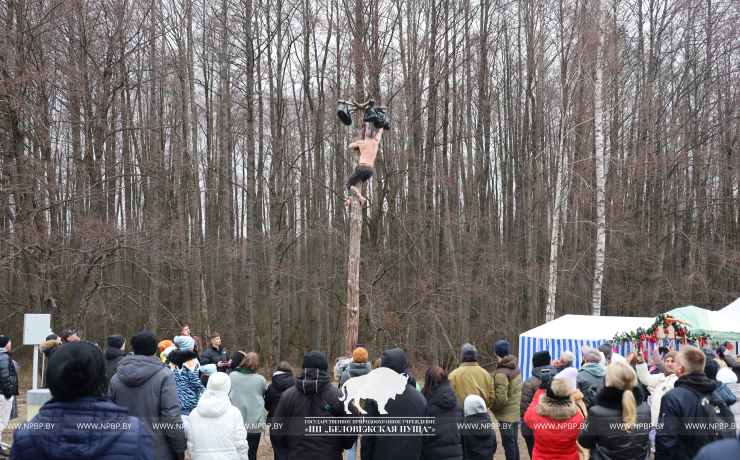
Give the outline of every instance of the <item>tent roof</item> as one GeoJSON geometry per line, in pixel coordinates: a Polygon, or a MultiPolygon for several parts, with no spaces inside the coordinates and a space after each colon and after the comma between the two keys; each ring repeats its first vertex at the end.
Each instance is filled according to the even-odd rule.
{"type": "Polygon", "coordinates": [[[683,320],[691,324],[693,327],[687,327],[690,332],[695,333],[707,333],[715,340],[729,340],[733,341],[740,340],[740,322],[720,311],[712,311],[693,306],[688,306],[674,309],[666,313],[677,319],[683,320]]]}
{"type": "Polygon", "coordinates": [[[733,319],[736,321],[740,321],[740,297],[727,306],[718,311],[731,319],[733,319]]]}
{"type": "Polygon", "coordinates": [[[575,315],[564,315],[550,322],[525,332],[520,335],[527,337],[554,339],[565,339],[596,340],[611,339],[617,334],[634,330],[639,327],[648,328],[654,323],[655,319],[651,317],[627,317],[605,316],[575,315]]]}

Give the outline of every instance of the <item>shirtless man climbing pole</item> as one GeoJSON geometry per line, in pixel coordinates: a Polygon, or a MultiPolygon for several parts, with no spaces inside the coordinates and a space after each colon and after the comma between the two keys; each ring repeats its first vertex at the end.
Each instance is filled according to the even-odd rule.
{"type": "MultiPolygon", "coordinates": [[[[361,206],[364,206],[366,199],[355,186],[359,181],[365,182],[373,176],[374,170],[374,162],[377,155],[378,147],[383,131],[381,127],[373,137],[371,130],[365,140],[356,141],[349,145],[349,149],[360,148],[360,156],[358,165],[348,179],[346,185],[348,190],[359,198],[361,206]]],[[[345,206],[351,206],[351,194],[345,203],[345,206]]]]}

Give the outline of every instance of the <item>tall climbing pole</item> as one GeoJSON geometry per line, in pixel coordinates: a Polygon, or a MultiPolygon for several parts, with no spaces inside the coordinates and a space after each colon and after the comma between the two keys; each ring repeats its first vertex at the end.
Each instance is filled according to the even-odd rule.
{"type": "MultiPolygon", "coordinates": [[[[348,276],[347,317],[347,324],[345,342],[345,356],[351,356],[358,339],[359,317],[359,287],[361,236],[362,232],[362,206],[358,197],[350,192],[351,201],[350,212],[350,226],[348,276]]],[[[365,140],[366,127],[363,121],[364,110],[371,104],[372,100],[361,103],[353,101],[338,101],[346,104],[354,119],[355,131],[355,140],[365,140]]],[[[353,169],[358,166],[360,155],[359,149],[352,149],[352,163],[353,169]]],[[[362,181],[354,186],[363,194],[362,181]]],[[[386,107],[375,107],[382,111],[386,107]]],[[[370,129],[374,129],[371,125],[370,129]]]]}

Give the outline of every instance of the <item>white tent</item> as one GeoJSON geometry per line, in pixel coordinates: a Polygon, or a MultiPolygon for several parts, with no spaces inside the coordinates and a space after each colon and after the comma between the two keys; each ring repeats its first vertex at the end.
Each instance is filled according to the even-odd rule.
{"type": "MultiPolygon", "coordinates": [[[[575,367],[579,369],[582,358],[581,346],[586,345],[596,348],[602,343],[612,340],[616,334],[636,330],[639,326],[647,330],[656,320],[652,317],[623,317],[576,315],[566,315],[528,331],[520,334],[519,345],[519,363],[523,379],[528,378],[531,374],[531,359],[536,351],[549,350],[552,359],[558,359],[562,351],[572,351],[576,357],[575,367]]],[[[617,347],[619,353],[625,356],[631,351],[631,344],[625,344],[617,347]]]]}
{"type": "Polygon", "coordinates": [[[718,311],[723,314],[732,320],[740,323],[740,297],[727,306],[718,311]]]}

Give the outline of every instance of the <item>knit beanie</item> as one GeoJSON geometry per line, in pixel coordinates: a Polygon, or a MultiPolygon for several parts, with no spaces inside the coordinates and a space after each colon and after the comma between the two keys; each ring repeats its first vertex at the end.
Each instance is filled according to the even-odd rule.
{"type": "Polygon", "coordinates": [[[109,382],[107,377],[106,364],[103,354],[93,343],[85,341],[75,341],[58,348],[49,361],[46,375],[48,388],[55,400],[63,401],[88,396],[104,397],[107,393],[109,382]]]}
{"type": "Polygon", "coordinates": [[[135,355],[154,356],[158,347],[158,341],[156,335],[150,331],[143,331],[134,335],[131,339],[131,345],[135,355]]]}
{"type": "Polygon", "coordinates": [[[611,364],[622,362],[622,363],[626,363],[628,361],[623,356],[617,353],[612,353],[611,358],[611,364]]]}
{"type": "Polygon", "coordinates": [[[212,391],[220,392],[224,393],[228,395],[231,389],[231,380],[229,376],[225,373],[216,373],[209,377],[207,384],[207,390],[212,391]]]}
{"type": "Polygon", "coordinates": [[[716,380],[719,368],[719,364],[712,359],[707,359],[705,365],[704,372],[707,377],[712,380],[716,380]]]}
{"type": "Polygon", "coordinates": [[[558,374],[553,377],[553,380],[567,380],[571,387],[571,391],[575,391],[577,389],[576,382],[578,370],[573,367],[570,367],[558,372],[558,374]]]}
{"type": "Polygon", "coordinates": [[[239,351],[237,351],[232,355],[231,360],[232,363],[230,367],[232,371],[238,367],[239,367],[245,356],[245,354],[239,351]]]}
{"type": "Polygon", "coordinates": [[[667,352],[664,357],[664,360],[669,358],[673,358],[674,360],[674,362],[678,352],[677,350],[671,350],[667,352]]]}
{"type": "Polygon", "coordinates": [[[461,346],[461,362],[477,362],[477,350],[472,344],[466,343],[461,346]]]}
{"type": "Polygon", "coordinates": [[[45,340],[47,341],[52,340],[58,340],[58,335],[54,333],[51,333],[51,334],[47,336],[45,340]]]}
{"type": "Polygon", "coordinates": [[[499,357],[504,357],[508,355],[510,350],[510,346],[508,342],[503,340],[500,340],[495,343],[494,348],[494,354],[499,357]]]}
{"type": "Polygon", "coordinates": [[[366,349],[361,347],[357,348],[353,351],[353,362],[356,363],[363,363],[367,362],[368,357],[368,353],[366,349]]]}
{"type": "Polygon", "coordinates": [[[0,348],[4,348],[10,341],[10,338],[4,335],[0,335],[0,348]]]}
{"type": "Polygon", "coordinates": [[[557,380],[552,380],[548,385],[546,390],[546,394],[548,398],[555,400],[566,400],[570,398],[571,389],[571,385],[569,381],[565,379],[559,379],[557,380]]]}
{"type": "Polygon", "coordinates": [[[207,365],[202,365],[200,369],[205,375],[210,376],[216,373],[217,372],[217,368],[216,364],[205,364],[207,365]]]}
{"type": "Polygon", "coordinates": [[[532,358],[532,364],[533,368],[536,368],[548,365],[551,363],[551,356],[548,350],[541,351],[535,352],[532,358]]]}
{"type": "Polygon", "coordinates": [[[174,343],[177,345],[179,350],[185,350],[183,351],[191,350],[194,346],[194,340],[191,336],[179,336],[174,339],[174,343]]]}
{"type": "Polygon", "coordinates": [[[123,345],[125,343],[125,339],[122,335],[115,334],[113,335],[108,336],[107,341],[108,346],[120,349],[123,345]]]}
{"type": "Polygon", "coordinates": [[[606,358],[609,358],[613,353],[612,345],[608,343],[604,343],[600,345],[599,344],[598,351],[600,351],[604,354],[606,358]]]}
{"type": "Polygon", "coordinates": [[[158,347],[161,352],[164,352],[164,350],[172,346],[173,344],[171,340],[164,340],[160,342],[159,341],[158,347]]]}
{"type": "Polygon", "coordinates": [[[485,401],[479,396],[471,394],[466,397],[464,401],[464,408],[466,416],[483,413],[487,413],[487,409],[485,401]]]}
{"type": "Polygon", "coordinates": [[[721,368],[717,373],[716,380],[725,384],[725,385],[734,384],[738,383],[738,378],[736,374],[729,368],[721,368]]]}
{"type": "Polygon", "coordinates": [[[599,363],[601,359],[601,355],[598,350],[592,347],[586,346],[588,345],[583,345],[580,349],[585,358],[587,363],[599,363]]]}
{"type": "Polygon", "coordinates": [[[326,357],[321,351],[315,350],[306,354],[302,362],[302,369],[315,368],[325,371],[328,369],[328,362],[326,357]]]}

